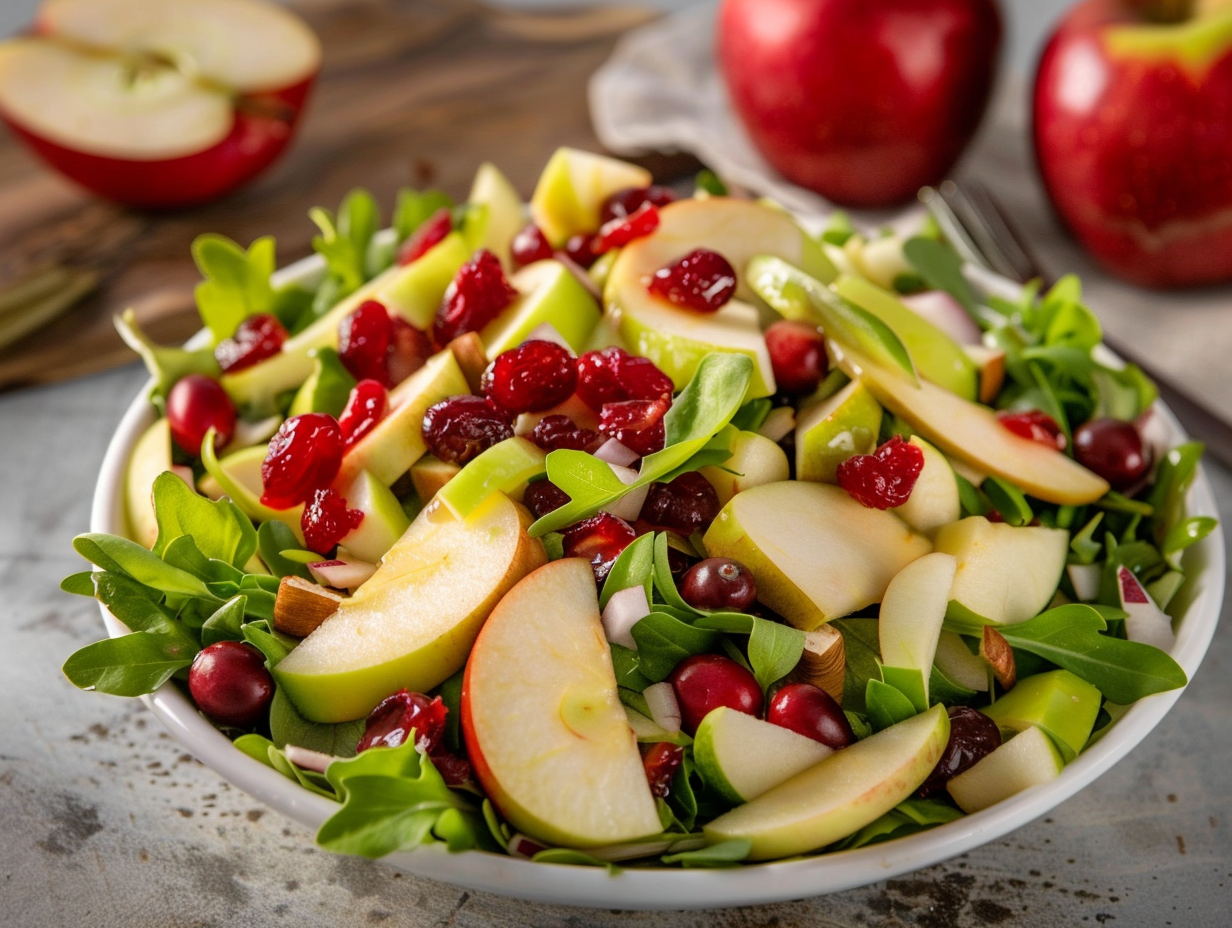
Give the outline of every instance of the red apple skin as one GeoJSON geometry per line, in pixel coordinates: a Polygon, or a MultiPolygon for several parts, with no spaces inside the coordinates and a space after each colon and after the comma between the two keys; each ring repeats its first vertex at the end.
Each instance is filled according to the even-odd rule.
{"type": "Polygon", "coordinates": [[[239,98],[231,132],[217,144],[191,155],[159,160],[122,159],[68,148],[34,134],[3,113],[0,117],[10,130],[44,161],[65,176],[106,199],[144,209],[172,209],[199,205],[216,199],[250,181],[273,163],[288,146],[317,77],[315,73],[285,89],[239,98]]]}
{"type": "Polygon", "coordinates": [[[845,206],[884,207],[910,200],[922,186],[945,178],[974,134],[986,108],[997,67],[1002,35],[1001,15],[993,0],[724,0],[717,22],[719,68],[736,112],[757,149],[782,176],[845,206]]]}
{"type": "Polygon", "coordinates": [[[1114,27],[1144,22],[1124,1],[1085,0],[1064,18],[1046,45],[1037,70],[1034,93],[1034,147],[1043,182],[1060,217],[1084,247],[1108,271],[1134,283],[1159,289],[1232,280],[1232,46],[1200,70],[1187,70],[1170,59],[1141,59],[1110,53],[1106,38],[1114,27]]]}

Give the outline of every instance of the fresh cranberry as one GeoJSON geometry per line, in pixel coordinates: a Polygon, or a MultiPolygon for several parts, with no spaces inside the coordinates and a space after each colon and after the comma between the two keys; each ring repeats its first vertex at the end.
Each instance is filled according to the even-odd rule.
{"type": "Polygon", "coordinates": [[[648,203],[660,208],[674,202],[677,198],[674,192],[669,188],[657,185],[624,188],[609,195],[600,205],[600,225],[605,224],[613,220],[632,215],[648,203]]]}
{"type": "Polygon", "coordinates": [[[243,320],[231,337],[223,340],[215,347],[214,354],[222,371],[230,373],[243,370],[280,352],[288,334],[281,322],[271,314],[254,314],[243,320]]]}
{"type": "Polygon", "coordinates": [[[595,234],[579,233],[570,237],[566,242],[563,251],[565,256],[584,269],[589,269],[597,261],[599,254],[595,249],[595,234]]]}
{"type": "Polygon", "coordinates": [[[941,757],[931,773],[917,791],[917,796],[926,797],[941,793],[950,779],[969,768],[1002,744],[1002,739],[998,726],[990,717],[974,709],[960,706],[947,709],[950,720],[950,733],[941,757]]]}
{"type": "Polygon", "coordinates": [[[210,428],[216,430],[215,448],[223,448],[233,435],[237,414],[233,403],[219,382],[203,374],[189,374],[177,381],[169,392],[166,401],[166,414],[172,438],[179,447],[195,458],[200,455],[202,441],[210,428]]]}
{"type": "Polygon", "coordinates": [[[698,312],[709,313],[717,311],[731,299],[736,289],[736,273],[732,266],[721,254],[705,249],[697,249],[655,271],[647,285],[650,292],[678,306],[698,312]]]}
{"type": "Polygon", "coordinates": [[[488,367],[481,378],[481,391],[504,409],[512,413],[543,411],[564,402],[574,391],[577,381],[577,363],[570,350],[554,342],[543,340],[530,340],[499,355],[488,367]]]}
{"type": "Polygon", "coordinates": [[[613,564],[626,547],[637,537],[635,531],[627,522],[607,512],[601,512],[563,530],[563,552],[565,557],[581,557],[590,563],[597,582],[603,583],[613,564]]]}
{"type": "Polygon", "coordinates": [[[364,732],[356,747],[357,753],[376,747],[396,748],[405,743],[411,732],[415,731],[417,748],[430,755],[438,747],[445,731],[447,709],[440,697],[431,698],[422,694],[401,689],[381,701],[367,716],[364,732]]]}
{"type": "Polygon", "coordinates": [[[340,321],[338,352],[343,365],[356,379],[373,379],[385,386],[390,386],[389,361],[389,351],[393,336],[393,328],[389,314],[382,304],[374,300],[366,300],[340,321]]]}
{"type": "Polygon", "coordinates": [[[648,358],[630,354],[615,345],[596,351],[586,352],[577,359],[578,374],[577,393],[580,399],[595,412],[599,412],[605,403],[635,399],[654,400],[666,393],[670,395],[674,389],[673,381],[648,358]]]}
{"type": "Polygon", "coordinates": [[[460,394],[446,399],[430,407],[425,414],[422,428],[424,440],[429,451],[443,461],[464,465],[478,455],[492,446],[513,436],[514,432],[508,415],[488,398],[470,394],[460,394]]]}
{"type": "Polygon", "coordinates": [[[344,451],[342,433],[335,418],[324,413],[309,413],[289,418],[284,421],[270,442],[268,452],[261,469],[264,491],[260,500],[264,505],[277,509],[285,509],[308,500],[315,489],[328,486],[338,472],[344,451]]]}
{"type": "Polygon", "coordinates": [[[391,316],[391,339],[388,356],[388,377],[390,387],[395,386],[420,369],[436,350],[431,337],[428,333],[417,328],[400,316],[391,316]]]}
{"type": "Polygon", "coordinates": [[[669,483],[652,483],[648,492],[639,517],[653,527],[675,531],[687,537],[706,528],[714,520],[721,508],[717,493],[712,485],[698,472],[686,472],[678,476],[669,483]]]}
{"type": "Polygon", "coordinates": [[[690,568],[679,585],[680,596],[691,606],[701,609],[724,610],[742,612],[748,609],[756,599],[756,587],[753,575],[744,564],[729,558],[713,557],[701,561],[690,568]]]}
{"type": "Polygon", "coordinates": [[[646,202],[635,211],[625,217],[615,218],[603,224],[594,237],[592,248],[596,254],[603,254],[615,248],[622,247],[637,239],[650,235],[658,226],[660,221],[658,210],[652,203],[646,202]]]}
{"type": "Polygon", "coordinates": [[[669,795],[673,779],[683,763],[684,752],[683,747],[669,742],[659,742],[652,745],[643,757],[643,764],[652,796],[659,798],[665,798],[669,795]]]}
{"type": "Polygon", "coordinates": [[[449,235],[453,227],[451,210],[443,206],[419,225],[399,248],[397,263],[402,266],[408,265],[420,258],[449,235]]]}
{"type": "Polygon", "coordinates": [[[513,238],[510,246],[512,262],[519,268],[538,261],[553,258],[554,252],[551,245],[542,231],[536,224],[531,223],[521,229],[513,238]]]}
{"type": "Polygon", "coordinates": [[[1066,446],[1066,438],[1062,430],[1054,419],[1039,409],[1020,412],[1000,411],[996,416],[1001,425],[1018,436],[1031,440],[1057,451],[1064,451],[1066,446]]]}
{"type": "Polygon", "coordinates": [[[1079,463],[1107,481],[1116,490],[1123,491],[1131,488],[1145,477],[1152,463],[1137,429],[1132,423],[1112,418],[1097,418],[1084,423],[1074,432],[1074,454],[1079,463]]]}
{"type": "Polygon", "coordinates": [[[544,417],[536,424],[530,436],[531,441],[545,451],[565,449],[592,452],[598,448],[604,441],[603,437],[594,430],[578,427],[568,416],[561,414],[555,414],[544,417]]]}
{"type": "Polygon", "coordinates": [[[349,448],[371,431],[381,420],[385,414],[388,398],[388,391],[377,380],[365,379],[358,382],[351,392],[346,405],[338,420],[345,447],[349,448]]]}
{"type": "Polygon", "coordinates": [[[710,711],[721,706],[753,716],[760,716],[763,703],[763,694],[754,676],[745,667],[725,656],[714,654],[699,654],[685,658],[673,669],[668,679],[674,690],[681,710],[682,730],[691,735],[695,734],[698,726],[710,711]]]}
{"type": "Polygon", "coordinates": [[[811,393],[817,388],[829,368],[824,337],[816,327],[803,322],[788,320],[780,320],[770,325],[765,332],[765,340],[773,372],[778,389],[784,393],[798,396],[811,393]]]}
{"type": "Polygon", "coordinates": [[[874,453],[851,456],[839,464],[837,470],[837,483],[851,496],[866,507],[883,510],[903,505],[907,501],[923,467],[923,452],[896,434],[876,449],[874,453]]]}
{"type": "Polygon", "coordinates": [[[603,404],[599,418],[599,430],[603,435],[615,439],[639,455],[644,456],[663,449],[665,441],[665,429],[663,418],[670,406],[670,394],[665,393],[655,400],[628,400],[603,404]]]}
{"type": "Polygon", "coordinates": [[[261,652],[247,643],[225,640],[209,645],[198,652],[189,669],[188,678],[189,691],[198,708],[216,724],[236,728],[252,728],[263,720],[274,695],[274,683],[261,652]]]}
{"type": "Polygon", "coordinates": [[[540,518],[568,503],[571,497],[549,480],[544,479],[530,483],[525,490],[523,497],[523,503],[536,519],[540,518]]]}
{"type": "Polygon", "coordinates": [[[840,705],[826,692],[813,684],[805,683],[793,683],[782,687],[775,694],[767,707],[766,720],[772,723],[796,732],[837,750],[854,743],[857,739],[840,705]]]}
{"type": "Polygon", "coordinates": [[[480,330],[493,320],[518,297],[518,292],[507,280],[499,260],[490,250],[482,249],[461,267],[447,288],[441,305],[434,320],[433,334],[437,344],[444,345],[462,334],[480,330]]]}
{"type": "Polygon", "coordinates": [[[365,516],[362,511],[347,508],[346,500],[333,488],[319,488],[314,490],[301,515],[301,527],[307,548],[320,554],[328,554],[349,533],[360,526],[365,516]]]}

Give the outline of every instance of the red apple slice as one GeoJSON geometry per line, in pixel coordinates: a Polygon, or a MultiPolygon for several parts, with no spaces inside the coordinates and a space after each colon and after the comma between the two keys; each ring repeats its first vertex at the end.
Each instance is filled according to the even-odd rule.
{"type": "Polygon", "coordinates": [[[593,575],[586,561],[569,557],[542,566],[509,591],[489,617],[468,659],[461,701],[461,723],[474,773],[494,803],[514,828],[548,844],[575,847],[597,847],[646,837],[662,830],[634,736],[617,695],[617,685],[601,622],[593,575]]]}
{"type": "Polygon", "coordinates": [[[311,31],[289,11],[255,0],[163,0],[156,5],[137,0],[51,0],[40,9],[37,35],[0,44],[0,114],[19,138],[65,175],[103,196],[137,206],[168,207],[203,203],[254,177],[285,149],[320,64],[320,46],[311,31]]]}

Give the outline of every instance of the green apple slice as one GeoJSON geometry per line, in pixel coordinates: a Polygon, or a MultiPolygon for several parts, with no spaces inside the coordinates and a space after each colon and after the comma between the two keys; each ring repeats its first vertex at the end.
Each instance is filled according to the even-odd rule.
{"type": "Polygon", "coordinates": [[[601,313],[595,298],[561,262],[549,259],[526,266],[513,275],[510,282],[521,295],[480,333],[488,356],[492,358],[520,344],[540,325],[549,324],[562,336],[576,354],[582,353],[601,313]]]}
{"type": "Polygon", "coordinates": [[[410,467],[410,475],[416,494],[422,503],[427,504],[442,487],[461,471],[461,466],[455,463],[443,461],[430,454],[425,454],[410,467]]]}
{"type": "Polygon", "coordinates": [[[788,480],[789,474],[789,462],[785,451],[775,442],[757,433],[739,430],[731,442],[731,456],[721,465],[702,467],[699,472],[715,487],[720,505],[724,505],[738,493],[756,486],[788,480]]]}
{"type": "Polygon", "coordinates": [[[1078,755],[1089,738],[1102,702],[1102,695],[1099,690],[1069,671],[1059,669],[1028,677],[1020,681],[1007,693],[983,711],[1004,729],[1019,731],[1035,726],[1047,733],[1067,763],[1078,755]]]}
{"type": "Polygon", "coordinates": [[[905,693],[919,712],[929,704],[928,683],[958,561],[951,555],[936,551],[923,556],[904,567],[887,585],[879,613],[878,629],[884,679],[891,683],[885,671],[905,671],[898,677],[911,683],[905,693]]]}
{"type": "Polygon", "coordinates": [[[921,533],[930,535],[944,525],[957,521],[961,515],[961,505],[958,484],[954,471],[946,457],[918,436],[909,437],[909,443],[919,448],[923,455],[924,461],[922,469],[906,503],[892,510],[908,524],[921,533]]]}
{"type": "Polygon", "coordinates": [[[489,495],[498,491],[519,500],[527,482],[545,473],[545,452],[526,438],[515,436],[490,447],[469,462],[437,492],[436,499],[449,508],[457,518],[465,518],[485,501],[489,495]]]}
{"type": "Polygon", "coordinates": [[[854,270],[874,285],[892,291],[897,278],[914,273],[914,268],[904,254],[904,241],[898,235],[884,235],[869,239],[861,235],[852,235],[845,244],[844,251],[854,270]]]}
{"type": "Polygon", "coordinates": [[[994,523],[981,516],[972,516],[944,526],[936,532],[934,542],[937,550],[953,555],[957,559],[958,567],[951,592],[951,599],[995,625],[1018,623],[1034,617],[1048,605],[1056,590],[1068,555],[1069,537],[1067,531],[1039,526],[1014,526],[1004,523],[994,523]]]}
{"type": "Polygon", "coordinates": [[[970,401],[977,397],[978,373],[976,365],[967,353],[945,332],[902,303],[896,295],[864,279],[842,275],[833,285],[835,292],[845,300],[872,313],[888,325],[905,345],[918,372],[921,376],[970,401]]]}
{"type": "Polygon", "coordinates": [[[608,196],[624,188],[649,186],[653,179],[649,171],[621,160],[562,146],[549,159],[538,180],[529,205],[531,217],[554,247],[560,247],[575,233],[596,231],[600,225],[600,207],[608,196]]]}
{"type": "Polygon", "coordinates": [[[469,385],[452,352],[446,349],[433,356],[417,371],[390,391],[387,414],[375,427],[347,450],[333,485],[341,491],[362,471],[367,471],[380,482],[390,486],[409,469],[426,450],[422,432],[423,416],[429,407],[450,396],[470,393],[469,385]]]}
{"type": "Polygon", "coordinates": [[[490,616],[467,661],[461,701],[461,725],[475,775],[499,811],[514,828],[551,845],[585,848],[625,842],[657,834],[662,828],[648,785],[637,743],[620,702],[610,652],[603,634],[593,573],[585,560],[566,557],[538,569],[509,591],[490,616]]]}
{"type": "Polygon", "coordinates": [[[146,429],[134,445],[126,467],[124,487],[124,510],[127,522],[127,537],[151,549],[157,540],[159,532],[151,495],[155,477],[172,468],[170,428],[166,417],[160,417],[146,429]]]}
{"type": "Polygon", "coordinates": [[[383,285],[375,289],[373,298],[417,328],[423,330],[430,330],[446,290],[461,267],[470,257],[473,250],[462,234],[456,231],[451,233],[383,285]]]}
{"type": "Polygon", "coordinates": [[[347,533],[340,542],[349,553],[360,560],[375,564],[379,562],[408,528],[410,522],[398,499],[389,488],[366,471],[361,471],[342,491],[347,507],[364,513],[359,526],[347,533]]]}
{"type": "Polygon", "coordinates": [[[274,509],[260,502],[264,487],[261,466],[269,450],[264,446],[251,446],[232,453],[219,460],[214,449],[214,434],[211,428],[202,443],[201,458],[206,474],[200,481],[200,490],[212,499],[226,495],[251,519],[258,522],[279,520],[291,528],[299,542],[303,545],[303,534],[301,524],[304,505],[300,504],[287,509],[274,509]]]}
{"type": "Polygon", "coordinates": [[[864,507],[835,485],[789,481],[754,487],[736,495],[722,509],[704,536],[704,548],[711,556],[732,557],[749,567],[756,580],[760,600],[805,632],[881,600],[889,581],[906,565],[932,550],[928,540],[912,531],[892,513],[864,507]]]}
{"type": "Polygon", "coordinates": [[[311,721],[334,723],[365,717],[380,700],[401,688],[426,693],[462,667],[485,619],[502,596],[521,578],[547,561],[543,546],[525,532],[528,518],[520,506],[496,493],[467,521],[456,520],[445,507],[424,510],[386,555],[374,575],[273,669],[275,678],[303,716],[311,721]]]}
{"type": "Polygon", "coordinates": [[[796,477],[800,480],[834,483],[838,465],[852,455],[870,453],[876,449],[882,417],[882,408],[860,381],[851,381],[836,393],[801,410],[797,420],[795,432],[796,477]]]}
{"type": "Polygon", "coordinates": [[[1064,763],[1052,740],[1039,728],[1029,727],[994,750],[971,767],[951,779],[947,784],[947,790],[958,806],[969,815],[978,812],[1026,789],[1054,780],[1063,769],[1064,763]]]}
{"type": "Polygon", "coordinates": [[[694,739],[694,759],[704,781],[730,802],[743,803],[753,799],[831,754],[831,748],[791,730],[721,705],[707,714],[698,727],[694,739]]]}
{"type": "Polygon", "coordinates": [[[496,166],[489,162],[484,162],[477,170],[467,201],[471,205],[485,207],[481,233],[477,243],[477,248],[487,249],[497,256],[507,270],[512,269],[510,248],[513,237],[525,226],[524,209],[520,195],[507,178],[496,166]]]}
{"type": "Polygon", "coordinates": [[[345,407],[357,380],[344,367],[337,352],[330,348],[316,348],[307,352],[313,363],[313,372],[298,390],[288,411],[288,417],[314,412],[325,412],[337,418],[345,407]]]}
{"type": "Polygon", "coordinates": [[[934,659],[935,666],[942,674],[955,684],[975,692],[988,692],[991,666],[978,654],[972,652],[966,645],[961,635],[943,628],[938,638],[934,659]]]}
{"type": "Polygon", "coordinates": [[[945,707],[939,704],[925,712],[887,728],[859,742],[835,752],[753,800],[722,815],[702,828],[711,843],[742,838],[751,842],[750,860],[765,860],[801,854],[824,847],[864,827],[910,796],[929,775],[945,748],[950,726],[945,707]]]}

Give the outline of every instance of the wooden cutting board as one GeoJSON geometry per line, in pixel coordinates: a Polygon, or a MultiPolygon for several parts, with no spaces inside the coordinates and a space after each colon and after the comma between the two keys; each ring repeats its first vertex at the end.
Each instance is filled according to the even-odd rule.
{"type": "MultiPolygon", "coordinates": [[[[349,190],[362,185],[388,210],[399,187],[438,188],[459,199],[467,194],[475,168],[484,160],[494,161],[526,197],[549,154],[560,145],[598,149],[588,115],[586,87],[590,74],[607,58],[619,34],[655,15],[635,8],[610,8],[538,15],[490,8],[465,0],[306,0],[297,7],[323,40],[324,64],[311,105],[290,152],[269,172],[236,194],[202,208],[164,213],[138,213],[96,199],[43,167],[0,127],[0,287],[47,263],[88,264],[101,269],[101,281],[91,295],[46,327],[0,352],[0,390],[60,380],[131,362],[134,358],[115,333],[111,318],[129,306],[156,341],[181,342],[199,327],[191,292],[199,277],[188,250],[195,235],[216,231],[246,245],[263,234],[276,235],[280,265],[307,256],[315,229],[306,214],[315,204],[334,209],[349,190]]],[[[658,158],[644,162],[659,176],[680,175],[684,159],[658,158]]]]}

